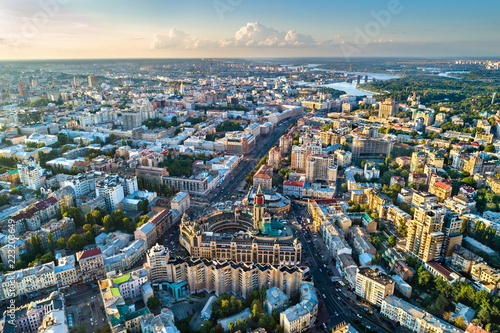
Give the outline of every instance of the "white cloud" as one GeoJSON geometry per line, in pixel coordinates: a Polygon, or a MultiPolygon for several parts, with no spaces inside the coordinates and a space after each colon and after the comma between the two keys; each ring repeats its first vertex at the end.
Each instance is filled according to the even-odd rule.
{"type": "Polygon", "coordinates": [[[171,49],[175,48],[182,49],[191,49],[204,48],[214,46],[214,43],[208,40],[200,39],[183,31],[179,30],[175,28],[171,28],[167,35],[157,34],[153,35],[153,40],[150,45],[152,49],[171,49]]]}
{"type": "Polygon", "coordinates": [[[286,32],[281,32],[273,28],[265,26],[257,22],[252,23],[250,22],[238,30],[233,38],[221,42],[221,46],[228,47],[228,46],[241,47],[295,47],[317,45],[317,42],[309,35],[300,34],[293,30],[286,32]]]}
{"type": "Polygon", "coordinates": [[[280,47],[299,47],[321,45],[310,36],[298,33],[293,30],[282,32],[270,27],[267,27],[257,22],[253,23],[248,23],[235,32],[234,37],[222,40],[212,41],[198,38],[183,31],[173,28],[166,34],[158,34],[154,35],[151,45],[151,49],[191,49],[221,47],[247,47],[251,48],[280,47]]]}

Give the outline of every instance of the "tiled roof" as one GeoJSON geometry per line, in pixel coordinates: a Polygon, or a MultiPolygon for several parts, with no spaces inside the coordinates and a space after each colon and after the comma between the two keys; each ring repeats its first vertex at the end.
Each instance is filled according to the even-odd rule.
{"type": "Polygon", "coordinates": [[[80,260],[92,257],[97,255],[102,254],[101,249],[98,247],[87,250],[83,251],[84,252],[79,252],[77,255],[78,260],[80,260]]]}

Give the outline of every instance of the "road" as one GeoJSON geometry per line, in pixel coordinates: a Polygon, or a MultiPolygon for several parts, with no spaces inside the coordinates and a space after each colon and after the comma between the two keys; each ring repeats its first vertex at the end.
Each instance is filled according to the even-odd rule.
{"type": "Polygon", "coordinates": [[[289,125],[295,121],[295,118],[283,122],[276,126],[270,134],[266,137],[261,137],[252,151],[246,156],[245,155],[237,168],[233,171],[231,176],[227,177],[223,183],[209,196],[209,201],[213,203],[221,202],[230,199],[238,187],[246,177],[254,168],[264,156],[266,156],[268,152],[272,147],[272,146],[278,142],[284,131],[289,129],[289,125]]]}
{"type": "Polygon", "coordinates": [[[327,263],[326,248],[319,247],[319,235],[303,225],[300,224],[300,219],[309,217],[307,212],[307,208],[294,202],[289,219],[296,231],[303,246],[303,256],[302,261],[307,262],[317,290],[319,291],[320,297],[328,313],[327,331],[331,332],[333,327],[343,322],[349,323],[360,332],[364,332],[366,327],[373,332],[384,333],[390,332],[387,329],[376,325],[372,319],[367,319],[368,315],[362,312],[360,306],[352,303],[355,301],[348,296],[347,287],[342,287],[338,284],[332,282],[332,277],[328,272],[333,272],[333,276],[338,274],[332,264],[327,263]],[[318,241],[314,242],[316,237],[318,237],[318,241]],[[322,255],[323,251],[326,254],[322,255]]]}

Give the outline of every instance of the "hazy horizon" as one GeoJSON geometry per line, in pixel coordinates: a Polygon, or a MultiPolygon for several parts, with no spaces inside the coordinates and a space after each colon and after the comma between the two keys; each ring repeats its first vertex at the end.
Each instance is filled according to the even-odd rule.
{"type": "Polygon", "coordinates": [[[232,58],[365,57],[428,57],[432,58],[479,57],[494,57],[500,55],[500,37],[497,33],[500,27],[496,13],[500,12],[500,3],[492,1],[477,3],[460,0],[451,5],[427,0],[419,1],[391,0],[379,3],[363,0],[348,2],[319,0],[312,3],[279,0],[269,3],[264,1],[226,0],[203,1],[189,0],[181,2],[149,0],[140,3],[131,0],[98,2],[94,0],[24,0],[18,1],[0,0],[0,60],[124,59],[232,58]]]}

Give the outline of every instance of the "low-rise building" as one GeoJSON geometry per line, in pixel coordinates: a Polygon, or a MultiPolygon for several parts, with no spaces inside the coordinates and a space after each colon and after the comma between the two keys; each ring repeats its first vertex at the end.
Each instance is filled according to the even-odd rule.
{"type": "Polygon", "coordinates": [[[402,326],[414,332],[425,333],[463,333],[463,331],[415,306],[401,299],[394,296],[389,296],[382,300],[380,313],[389,319],[398,323],[402,326]]]}
{"type": "Polygon", "coordinates": [[[276,287],[271,288],[266,290],[266,299],[264,303],[264,307],[267,315],[272,315],[273,311],[279,311],[283,310],[288,306],[289,302],[289,297],[282,292],[281,290],[276,287]]]}
{"type": "Polygon", "coordinates": [[[468,274],[470,273],[474,264],[482,262],[483,258],[477,255],[463,247],[457,244],[454,248],[451,259],[450,265],[458,271],[460,272],[464,272],[468,274]]]}
{"type": "Polygon", "coordinates": [[[103,256],[101,249],[98,247],[78,252],[76,256],[80,269],[82,276],[83,282],[88,282],[104,278],[105,274],[105,268],[103,256]]]}
{"type": "Polygon", "coordinates": [[[300,333],[312,327],[312,326],[316,319],[318,310],[318,300],[315,289],[312,284],[304,283],[300,286],[301,302],[296,305],[291,307],[280,313],[280,323],[284,333],[300,333]]]}

